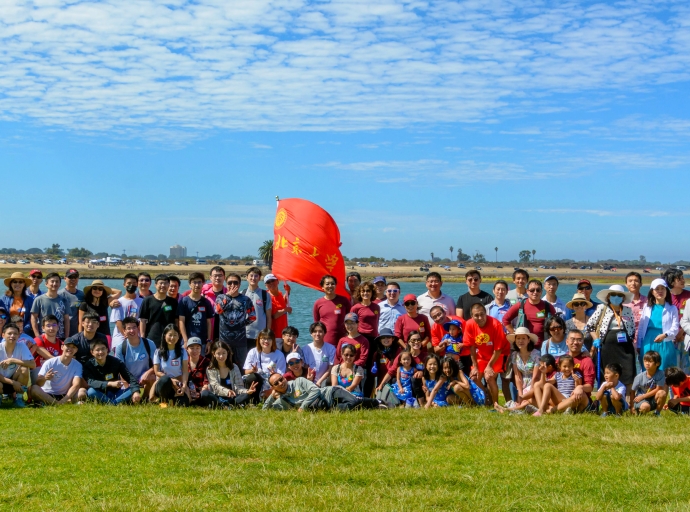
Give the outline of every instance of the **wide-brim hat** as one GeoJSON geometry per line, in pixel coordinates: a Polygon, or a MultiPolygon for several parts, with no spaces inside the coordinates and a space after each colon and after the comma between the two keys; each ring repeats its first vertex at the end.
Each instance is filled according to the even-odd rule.
{"type": "Polygon", "coordinates": [[[608,298],[611,293],[616,293],[623,294],[624,298],[623,303],[627,303],[631,302],[633,298],[633,294],[629,292],[621,285],[613,285],[606,289],[602,290],[597,293],[596,296],[600,301],[604,303],[608,303],[608,298]]]}
{"type": "Polygon", "coordinates": [[[538,339],[537,335],[530,332],[528,328],[524,327],[519,327],[515,329],[514,334],[508,334],[506,337],[510,343],[514,343],[517,335],[527,335],[534,344],[538,343],[538,339]]]}
{"type": "Polygon", "coordinates": [[[30,286],[32,283],[31,279],[24,276],[25,275],[21,272],[16,272],[12,273],[10,277],[9,277],[4,280],[4,283],[9,289],[11,281],[16,280],[20,280],[18,279],[24,280],[26,286],[30,286]]]}
{"type": "Polygon", "coordinates": [[[591,308],[594,304],[586,298],[584,294],[580,293],[575,293],[572,299],[567,303],[566,304],[566,308],[570,309],[574,309],[573,305],[573,302],[586,302],[587,304],[587,309],[591,308]]]}
{"type": "Polygon", "coordinates": [[[92,285],[86,286],[83,290],[85,294],[89,293],[93,287],[100,287],[104,288],[106,295],[110,295],[112,293],[112,289],[104,284],[102,280],[95,280],[90,284],[92,285]]]}
{"type": "Polygon", "coordinates": [[[396,336],[392,330],[387,328],[382,328],[384,329],[380,329],[379,334],[380,335],[375,338],[375,342],[378,343],[380,342],[381,338],[386,337],[392,337],[394,342],[397,342],[399,338],[396,336]]]}

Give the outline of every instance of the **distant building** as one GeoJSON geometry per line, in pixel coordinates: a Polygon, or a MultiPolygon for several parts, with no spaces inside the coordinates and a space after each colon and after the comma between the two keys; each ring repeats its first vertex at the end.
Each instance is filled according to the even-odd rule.
{"type": "Polygon", "coordinates": [[[183,246],[179,245],[175,245],[170,247],[170,252],[169,257],[172,258],[183,258],[187,257],[187,248],[183,246]]]}

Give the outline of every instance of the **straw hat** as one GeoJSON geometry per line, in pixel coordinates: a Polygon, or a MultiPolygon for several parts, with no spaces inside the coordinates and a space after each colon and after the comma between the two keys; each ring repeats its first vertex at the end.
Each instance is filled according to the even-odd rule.
{"type": "Polygon", "coordinates": [[[506,337],[510,343],[514,343],[517,335],[527,335],[534,344],[538,343],[538,339],[537,335],[530,332],[528,328],[524,327],[519,327],[515,329],[514,334],[508,334],[506,337]]]}
{"type": "Polygon", "coordinates": [[[600,301],[604,303],[608,303],[609,295],[612,293],[618,293],[624,295],[623,304],[631,302],[633,298],[633,294],[624,289],[624,287],[620,285],[611,285],[610,288],[599,291],[596,296],[600,301]]]}
{"type": "Polygon", "coordinates": [[[92,285],[86,286],[83,290],[85,294],[89,293],[93,287],[100,287],[104,288],[105,292],[106,295],[110,295],[112,293],[112,289],[104,284],[102,280],[95,280],[90,284],[92,285]]]}
{"type": "Polygon", "coordinates": [[[578,292],[574,294],[572,300],[567,303],[566,304],[566,308],[573,310],[574,309],[573,304],[573,302],[586,302],[587,304],[586,308],[588,309],[592,307],[593,305],[592,301],[587,300],[584,294],[578,292]]]}
{"type": "Polygon", "coordinates": [[[25,277],[23,273],[21,272],[13,272],[10,277],[5,279],[4,283],[8,288],[10,287],[10,283],[14,280],[24,280],[24,281],[27,287],[28,286],[32,284],[32,283],[31,279],[25,277]]]}

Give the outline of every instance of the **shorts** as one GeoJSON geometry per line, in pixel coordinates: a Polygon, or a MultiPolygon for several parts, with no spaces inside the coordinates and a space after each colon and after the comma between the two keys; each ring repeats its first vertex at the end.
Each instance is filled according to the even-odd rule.
{"type": "Polygon", "coordinates": [[[64,394],[58,394],[46,393],[55,400],[58,401],[62,400],[66,395],[64,394]]]}
{"type": "Polygon", "coordinates": [[[640,407],[643,403],[645,403],[649,404],[651,410],[653,411],[657,409],[657,403],[655,399],[656,398],[650,398],[639,401],[633,404],[633,408],[638,411],[640,407]]]}
{"type": "Polygon", "coordinates": [[[12,384],[3,383],[2,386],[2,394],[13,396],[16,392],[12,384]]]}
{"type": "MultiPolygon", "coordinates": [[[[613,407],[611,403],[612,401],[611,396],[611,392],[612,391],[609,390],[605,391],[603,397],[604,395],[607,399],[609,403],[609,408],[608,412],[613,413],[615,413],[615,409],[613,407]]],[[[622,397],[621,401],[620,401],[622,405],[621,412],[624,412],[629,410],[629,406],[628,404],[627,397],[622,397]]]]}
{"type": "MultiPolygon", "coordinates": [[[[501,356],[493,365],[492,367],[495,373],[499,374],[504,372],[505,368],[505,357],[501,356]]],[[[478,358],[477,362],[479,375],[482,375],[487,367],[489,361],[484,361],[478,358]]]]}

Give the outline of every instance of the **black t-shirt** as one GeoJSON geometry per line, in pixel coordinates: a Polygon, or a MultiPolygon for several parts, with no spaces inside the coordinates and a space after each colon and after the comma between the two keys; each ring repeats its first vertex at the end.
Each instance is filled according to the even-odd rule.
{"type": "Polygon", "coordinates": [[[185,318],[185,327],[188,338],[199,337],[204,343],[209,339],[209,335],[207,327],[207,320],[213,318],[214,314],[214,307],[206,297],[201,296],[199,300],[195,301],[189,296],[185,296],[178,302],[178,315],[185,318]]]}
{"type": "Polygon", "coordinates": [[[145,337],[153,341],[158,347],[160,344],[163,330],[169,324],[176,324],[178,317],[178,303],[176,299],[167,296],[164,300],[159,300],[153,295],[144,298],[140,311],[140,318],[147,321],[145,337]]]}
{"type": "Polygon", "coordinates": [[[105,342],[106,346],[108,346],[108,339],[102,334],[97,331],[91,341],[87,339],[84,332],[79,333],[70,337],[63,343],[71,343],[77,346],[78,350],[74,357],[78,361],[83,365],[92,357],[90,350],[90,344],[93,339],[100,339],[105,342]]]}
{"type": "Polygon", "coordinates": [[[488,305],[493,301],[494,297],[490,294],[480,289],[480,292],[476,295],[472,295],[468,292],[460,296],[457,301],[456,307],[463,310],[463,318],[468,321],[471,317],[471,307],[475,304],[480,303],[478,304],[488,305]]]}
{"type": "Polygon", "coordinates": [[[109,336],[111,335],[107,299],[105,296],[97,306],[89,304],[85,301],[80,304],[79,311],[86,313],[96,313],[99,317],[99,326],[96,332],[109,336]]]}

